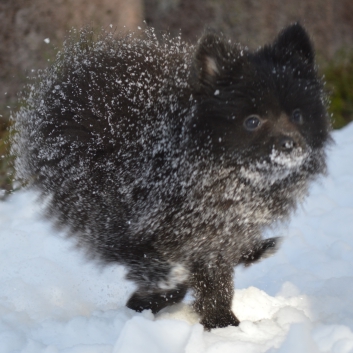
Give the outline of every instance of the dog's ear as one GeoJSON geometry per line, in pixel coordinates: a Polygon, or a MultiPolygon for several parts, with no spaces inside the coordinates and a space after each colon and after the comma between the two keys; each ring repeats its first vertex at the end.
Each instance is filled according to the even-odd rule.
{"type": "Polygon", "coordinates": [[[312,65],[314,64],[315,56],[314,49],[308,34],[304,28],[298,23],[296,23],[287,27],[279,33],[278,37],[273,44],[275,51],[280,53],[290,60],[292,58],[296,56],[308,64],[312,65]]]}
{"type": "Polygon", "coordinates": [[[212,88],[221,77],[226,68],[229,64],[229,60],[236,57],[235,51],[235,47],[231,45],[225,40],[223,36],[216,35],[215,33],[208,31],[203,36],[198,42],[193,60],[191,76],[194,87],[198,90],[204,88],[212,88]]]}

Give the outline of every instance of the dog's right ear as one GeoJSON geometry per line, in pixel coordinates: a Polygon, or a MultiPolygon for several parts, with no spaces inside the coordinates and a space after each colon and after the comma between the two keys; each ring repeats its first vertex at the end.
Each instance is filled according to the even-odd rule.
{"type": "Polygon", "coordinates": [[[212,88],[220,77],[225,68],[227,59],[231,50],[230,46],[223,37],[211,32],[207,32],[198,42],[192,66],[192,80],[194,85],[197,90],[202,90],[202,88],[212,88]]]}

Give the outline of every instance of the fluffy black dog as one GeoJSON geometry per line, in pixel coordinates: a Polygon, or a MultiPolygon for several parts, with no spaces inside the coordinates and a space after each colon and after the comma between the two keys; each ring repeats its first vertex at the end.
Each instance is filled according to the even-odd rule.
{"type": "Polygon", "coordinates": [[[195,47],[167,37],[157,40],[152,30],[141,31],[139,36],[127,35],[117,39],[107,32],[95,39],[92,31],[85,29],[68,39],[52,67],[39,74],[35,84],[29,85],[22,107],[16,115],[14,128],[17,132],[14,143],[18,175],[40,191],[47,203],[48,215],[54,219],[57,225],[65,227],[91,255],[107,263],[117,262],[126,265],[129,277],[138,287],[126,305],[138,311],[150,308],[154,313],[166,306],[182,300],[188,288],[193,288],[195,297],[194,307],[206,329],[239,324],[238,320],[231,310],[233,291],[233,268],[239,264],[249,264],[273,252],[277,247],[277,239],[262,239],[262,230],[277,221],[285,219],[307,192],[309,182],[325,171],[325,148],[329,140],[330,125],[326,109],[322,83],[317,75],[312,44],[305,30],[297,23],[283,30],[273,43],[253,52],[211,33],[206,33],[195,47]]]}

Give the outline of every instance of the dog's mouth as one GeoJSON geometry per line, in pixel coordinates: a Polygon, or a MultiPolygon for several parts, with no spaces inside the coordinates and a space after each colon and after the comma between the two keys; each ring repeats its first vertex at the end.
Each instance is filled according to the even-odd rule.
{"type": "Polygon", "coordinates": [[[308,156],[309,155],[308,151],[305,151],[300,147],[294,149],[290,152],[282,152],[277,150],[273,148],[270,154],[268,159],[268,163],[269,163],[275,167],[284,168],[290,170],[298,168],[302,165],[308,156]]]}
{"type": "Polygon", "coordinates": [[[283,180],[292,175],[299,173],[310,155],[308,150],[305,151],[300,147],[294,149],[290,152],[279,151],[273,147],[270,154],[255,161],[242,165],[240,169],[240,176],[254,183],[258,183],[263,186],[269,186],[279,181],[283,180]]]}

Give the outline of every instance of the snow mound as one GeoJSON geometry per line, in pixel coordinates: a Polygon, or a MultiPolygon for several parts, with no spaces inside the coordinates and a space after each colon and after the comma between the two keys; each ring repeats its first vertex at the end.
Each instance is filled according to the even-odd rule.
{"type": "Polygon", "coordinates": [[[276,255],[246,269],[236,269],[236,289],[232,308],[242,323],[238,326],[205,332],[190,307],[191,295],[183,303],[166,309],[154,316],[150,311],[136,313],[123,306],[134,288],[125,280],[123,267],[115,266],[101,268],[85,259],[62,234],[54,230],[49,223],[40,218],[41,206],[36,203],[37,194],[27,191],[18,192],[0,205],[0,352],[42,353],[202,353],[234,353],[275,353],[353,353],[353,233],[353,123],[343,130],[333,133],[336,143],[329,153],[329,175],[311,188],[310,196],[287,227],[274,229],[269,236],[285,235],[285,241],[276,255]]]}

